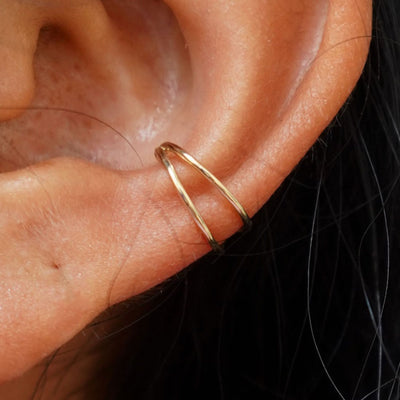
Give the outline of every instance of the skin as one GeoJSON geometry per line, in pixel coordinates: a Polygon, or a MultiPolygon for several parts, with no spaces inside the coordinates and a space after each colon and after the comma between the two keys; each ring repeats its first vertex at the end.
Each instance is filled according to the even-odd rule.
{"type": "MultiPolygon", "coordinates": [[[[180,0],[123,2],[115,0],[2,0],[0,19],[0,169],[0,237],[0,398],[29,398],[42,367],[39,363],[60,346],[78,348],[89,341],[78,333],[105,309],[155,286],[211,250],[180,201],[163,167],[153,157],[153,149],[165,140],[178,143],[199,159],[232,191],[252,216],[267,200],[318,137],[346,100],[360,75],[367,56],[371,29],[371,0],[304,0],[264,1],[180,0]]],[[[175,162],[183,182],[218,240],[226,239],[240,228],[240,219],[227,203],[184,164],[175,162]]],[[[60,399],[84,381],[101,355],[78,362],[61,387],[50,382],[64,372],[68,357],[53,368],[46,398],[60,399]]]]}

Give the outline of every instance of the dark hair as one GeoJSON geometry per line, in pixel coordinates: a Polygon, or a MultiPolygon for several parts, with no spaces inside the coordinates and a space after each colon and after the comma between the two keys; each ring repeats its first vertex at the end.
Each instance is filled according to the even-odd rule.
{"type": "Polygon", "coordinates": [[[400,1],[375,1],[374,29],[370,55],[361,80],[345,106],[307,155],[265,206],[254,218],[254,228],[249,234],[232,238],[226,245],[226,254],[222,256],[209,255],[165,284],[119,307],[121,320],[129,321],[124,328],[100,340],[99,345],[110,349],[111,356],[101,375],[101,392],[96,399],[273,399],[399,399],[400,325],[397,320],[400,303],[400,236],[400,150],[400,51],[400,1]]]}

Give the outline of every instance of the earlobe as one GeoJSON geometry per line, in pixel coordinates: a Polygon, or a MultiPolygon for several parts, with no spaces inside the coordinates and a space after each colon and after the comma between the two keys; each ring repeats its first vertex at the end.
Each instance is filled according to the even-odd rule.
{"type": "MultiPolygon", "coordinates": [[[[161,71],[168,72],[167,66],[180,71],[189,80],[180,89],[175,113],[166,114],[170,120],[140,151],[150,160],[154,147],[167,139],[184,147],[222,181],[252,215],[262,206],[334,116],[356,83],[367,55],[370,31],[371,1],[310,1],[302,5],[296,0],[286,2],[284,7],[276,2],[242,0],[237,2],[168,0],[168,4],[179,23],[182,33],[176,43],[177,57],[171,60],[174,51],[163,55],[169,59],[160,61],[161,71]],[[181,47],[183,37],[187,45],[185,55],[181,47]],[[182,69],[176,68],[179,62],[186,63],[182,69]]],[[[165,170],[152,159],[145,166],[134,171],[118,170],[115,160],[127,154],[116,150],[114,160],[103,167],[74,159],[57,159],[3,175],[0,180],[0,197],[8,210],[2,221],[3,230],[9,233],[6,247],[0,251],[3,277],[1,283],[11,296],[0,310],[0,337],[7,339],[0,342],[0,354],[11,368],[0,365],[0,379],[8,379],[19,374],[69,339],[103,309],[160,283],[209,251],[209,245],[182,204],[165,170]],[[31,315],[38,315],[47,304],[52,305],[43,319],[36,321],[31,315]],[[11,315],[18,315],[18,330],[10,336],[13,327],[11,315]],[[14,226],[16,220],[23,231],[32,233],[23,235],[14,226]],[[24,289],[24,301],[20,300],[17,288],[24,289]],[[20,349],[19,357],[15,359],[15,349],[20,349]]],[[[183,165],[177,165],[178,173],[217,240],[224,240],[240,228],[242,223],[236,212],[197,175],[183,165]]],[[[94,147],[100,143],[86,135],[85,140],[94,147]]],[[[161,85],[158,95],[171,93],[161,85]]],[[[127,135],[128,141],[137,133],[133,128],[127,135]]],[[[115,110],[109,101],[108,116],[115,110]]]]}

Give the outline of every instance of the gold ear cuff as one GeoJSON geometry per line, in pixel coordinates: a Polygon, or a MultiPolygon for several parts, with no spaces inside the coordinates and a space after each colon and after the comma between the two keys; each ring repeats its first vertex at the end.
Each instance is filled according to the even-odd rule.
{"type": "Polygon", "coordinates": [[[184,188],[178,176],[174,167],[171,163],[168,157],[168,152],[173,152],[183,160],[202,174],[206,178],[215,185],[221,194],[226,198],[239,214],[243,222],[245,230],[251,228],[251,221],[247,213],[243,207],[231,192],[209,171],[203,166],[192,156],[183,149],[177,145],[169,142],[166,142],[155,149],[155,156],[166,168],[179,194],[188,208],[196,223],[206,237],[213,250],[218,252],[222,252],[222,247],[216,240],[209,229],[207,225],[184,188]]]}

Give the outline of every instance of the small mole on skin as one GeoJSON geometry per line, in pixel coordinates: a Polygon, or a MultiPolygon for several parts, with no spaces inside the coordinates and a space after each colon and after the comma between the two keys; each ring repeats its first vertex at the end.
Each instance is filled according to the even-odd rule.
{"type": "Polygon", "coordinates": [[[60,265],[54,262],[52,264],[52,268],[57,269],[57,270],[60,269],[60,265]]]}

